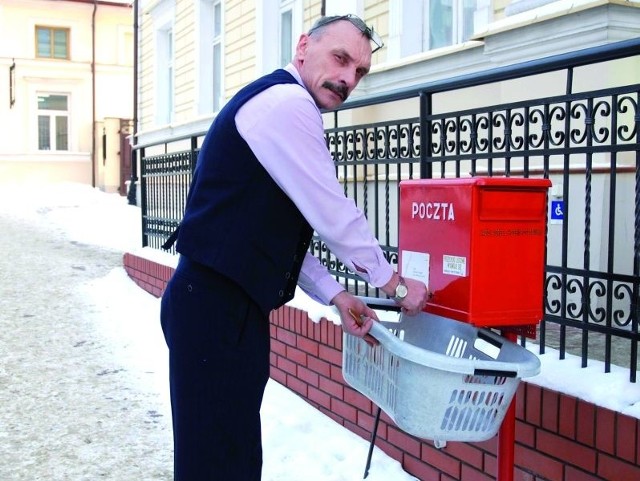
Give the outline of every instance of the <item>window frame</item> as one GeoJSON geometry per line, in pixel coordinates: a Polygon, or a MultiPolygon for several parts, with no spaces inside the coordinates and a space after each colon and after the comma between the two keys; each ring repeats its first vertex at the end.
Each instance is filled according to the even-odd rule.
{"type": "Polygon", "coordinates": [[[36,140],[36,150],[40,152],[70,152],[70,146],[71,117],[69,107],[71,99],[69,93],[39,91],[36,94],[36,127],[37,131],[36,140]],[[41,109],[39,99],[46,96],[56,96],[65,97],[66,101],[66,110],[50,109],[41,109]],[[48,128],[49,148],[42,148],[40,143],[41,139],[41,124],[40,120],[44,117],[48,117],[48,128]],[[60,133],[58,127],[58,121],[62,118],[66,119],[66,132],[61,133],[66,136],[66,148],[58,148],[60,133]]]}
{"type": "Polygon", "coordinates": [[[170,125],[175,119],[175,53],[174,4],[169,0],[160,0],[150,12],[152,17],[154,36],[155,54],[154,69],[154,103],[155,107],[154,118],[155,125],[170,125]]]}
{"type": "MultiPolygon", "coordinates": [[[[449,37],[445,43],[433,46],[431,41],[432,25],[430,13],[431,13],[432,4],[438,2],[442,4],[446,2],[447,0],[428,0],[424,2],[423,17],[423,51],[429,51],[437,49],[461,44],[468,40],[465,36],[465,27],[467,22],[465,22],[465,2],[469,0],[448,0],[451,4],[451,29],[449,37]]],[[[472,0],[474,12],[478,10],[479,6],[478,0],[472,0]]],[[[473,35],[474,27],[472,24],[469,37],[473,35]]],[[[471,23],[474,20],[472,14],[471,23]]]]}
{"type": "Polygon", "coordinates": [[[70,43],[71,29],[67,27],[40,25],[36,25],[34,31],[35,57],[39,59],[64,60],[70,60],[70,43]],[[49,47],[50,51],[50,55],[41,55],[40,53],[39,30],[49,30],[50,34],[50,42],[49,47]],[[55,56],[55,32],[60,32],[64,33],[65,41],[65,57],[55,56]]]}
{"type": "Polygon", "coordinates": [[[280,0],[279,4],[278,25],[278,44],[279,60],[278,58],[279,67],[284,67],[293,59],[295,47],[294,36],[295,10],[295,0],[280,0]],[[288,14],[288,31],[285,30],[284,20],[288,14]]]}

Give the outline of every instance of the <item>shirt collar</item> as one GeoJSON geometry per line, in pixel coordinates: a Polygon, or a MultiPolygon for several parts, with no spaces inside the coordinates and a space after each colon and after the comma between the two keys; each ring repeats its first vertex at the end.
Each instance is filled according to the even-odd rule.
{"type": "Polygon", "coordinates": [[[300,74],[292,63],[290,63],[283,68],[292,75],[300,85],[306,88],[305,84],[304,83],[301,78],[300,74]]]}

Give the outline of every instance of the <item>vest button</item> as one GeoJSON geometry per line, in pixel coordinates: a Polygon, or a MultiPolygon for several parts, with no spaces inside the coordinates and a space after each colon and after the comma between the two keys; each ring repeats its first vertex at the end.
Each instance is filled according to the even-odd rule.
{"type": "Polygon", "coordinates": [[[284,295],[284,292],[285,291],[281,290],[279,292],[279,296],[281,299],[284,295]]]}
{"type": "Polygon", "coordinates": [[[285,279],[288,279],[286,280],[290,279],[291,275],[291,273],[290,272],[286,272],[285,275],[285,279]]]}

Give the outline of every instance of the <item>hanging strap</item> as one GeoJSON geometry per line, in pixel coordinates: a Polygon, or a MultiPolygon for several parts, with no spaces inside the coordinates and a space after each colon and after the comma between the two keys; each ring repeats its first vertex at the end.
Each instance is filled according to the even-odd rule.
{"type": "Polygon", "coordinates": [[[162,249],[167,251],[170,250],[173,245],[177,239],[180,227],[180,225],[178,225],[178,226],[168,238],[165,242],[161,247],[162,249]]]}

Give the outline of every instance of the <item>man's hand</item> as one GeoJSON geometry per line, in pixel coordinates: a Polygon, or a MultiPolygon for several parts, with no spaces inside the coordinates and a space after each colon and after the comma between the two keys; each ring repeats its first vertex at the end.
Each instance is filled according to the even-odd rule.
{"type": "Polygon", "coordinates": [[[360,337],[366,337],[373,324],[374,320],[378,320],[377,314],[362,301],[346,291],[342,291],[333,298],[331,302],[339,311],[343,330],[348,333],[360,337]]]}

